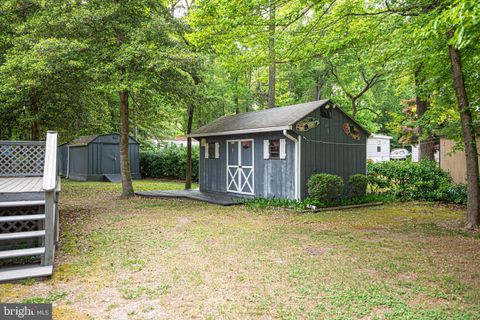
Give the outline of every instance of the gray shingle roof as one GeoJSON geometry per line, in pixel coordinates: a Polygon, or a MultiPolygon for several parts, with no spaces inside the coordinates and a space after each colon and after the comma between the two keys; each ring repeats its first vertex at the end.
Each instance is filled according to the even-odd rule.
{"type": "Polygon", "coordinates": [[[253,132],[264,132],[288,129],[294,124],[321,106],[329,103],[329,100],[321,100],[311,102],[282,107],[279,107],[244,113],[234,115],[224,116],[192,132],[189,136],[196,137],[227,134],[251,130],[253,132]]]}
{"type": "Polygon", "coordinates": [[[75,139],[69,143],[67,144],[70,146],[83,146],[87,145],[101,135],[91,135],[89,136],[82,136],[78,138],[75,139]]]}

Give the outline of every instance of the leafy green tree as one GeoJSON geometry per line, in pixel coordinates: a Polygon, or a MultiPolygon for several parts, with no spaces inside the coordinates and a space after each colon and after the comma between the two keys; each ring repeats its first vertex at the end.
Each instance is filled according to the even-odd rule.
{"type": "Polygon", "coordinates": [[[191,79],[182,68],[192,58],[189,53],[184,50],[184,46],[176,31],[178,27],[170,12],[162,1],[148,1],[144,0],[130,1],[117,0],[107,1],[94,0],[77,3],[73,6],[70,19],[74,22],[66,26],[76,32],[78,37],[84,40],[90,50],[91,68],[89,72],[94,73],[102,87],[109,92],[117,92],[120,118],[120,155],[123,191],[122,196],[127,197],[133,195],[133,189],[128,154],[128,139],[130,123],[130,99],[136,94],[153,97],[159,94],[166,100],[174,100],[181,95],[178,91],[183,86],[191,85],[191,79]]]}

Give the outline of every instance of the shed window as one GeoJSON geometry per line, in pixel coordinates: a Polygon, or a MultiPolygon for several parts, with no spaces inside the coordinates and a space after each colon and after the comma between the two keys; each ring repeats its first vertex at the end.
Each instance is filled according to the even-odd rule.
{"type": "Polygon", "coordinates": [[[251,148],[252,142],[253,141],[249,141],[249,140],[247,141],[242,141],[242,147],[243,149],[247,149],[251,148]]]}
{"type": "Polygon", "coordinates": [[[381,150],[381,146],[377,146],[377,152],[379,152],[380,154],[381,150]]]}
{"type": "Polygon", "coordinates": [[[218,159],[219,157],[219,144],[220,143],[216,142],[205,143],[205,158],[210,159],[218,159]]]}
{"type": "Polygon", "coordinates": [[[208,146],[208,158],[213,159],[211,158],[215,158],[215,143],[209,143],[208,146]]]}
{"type": "Polygon", "coordinates": [[[286,154],[285,150],[286,140],[284,139],[271,139],[269,140],[264,140],[264,159],[284,159],[286,158],[286,154]]]}
{"type": "Polygon", "coordinates": [[[279,159],[280,157],[280,141],[279,139],[275,139],[273,140],[269,140],[269,158],[272,159],[279,159]]]}

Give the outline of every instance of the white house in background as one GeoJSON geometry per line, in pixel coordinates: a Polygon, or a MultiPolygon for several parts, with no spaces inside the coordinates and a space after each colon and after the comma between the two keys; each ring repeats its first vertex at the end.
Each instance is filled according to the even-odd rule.
{"type": "Polygon", "coordinates": [[[390,141],[392,137],[384,135],[378,134],[372,134],[367,141],[367,160],[370,160],[374,162],[390,161],[390,141]]]}

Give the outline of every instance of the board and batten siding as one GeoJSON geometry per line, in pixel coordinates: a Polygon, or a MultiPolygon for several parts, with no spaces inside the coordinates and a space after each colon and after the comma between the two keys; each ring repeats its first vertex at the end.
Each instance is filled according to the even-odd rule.
{"type": "MultiPolygon", "coordinates": [[[[205,192],[219,192],[226,193],[227,185],[226,154],[227,148],[226,144],[228,140],[233,140],[254,139],[254,196],[266,198],[284,198],[295,199],[295,146],[294,142],[285,137],[281,132],[273,132],[261,134],[263,133],[228,136],[205,137],[206,143],[219,143],[219,158],[215,159],[211,159],[205,158],[205,148],[201,146],[200,151],[199,190],[205,192]],[[286,139],[286,159],[264,159],[264,140],[271,139],[286,139]]],[[[252,197],[251,196],[227,192],[236,196],[252,197]]],[[[202,137],[197,139],[201,141],[202,137]]]]}
{"type": "Polygon", "coordinates": [[[297,132],[301,138],[300,183],[300,195],[302,199],[308,196],[307,183],[311,175],[318,173],[326,173],[339,175],[346,181],[352,174],[366,174],[366,148],[367,136],[365,132],[340,110],[336,107],[332,113],[332,118],[325,118],[321,117],[319,108],[306,117],[312,117],[318,119],[320,122],[318,126],[305,132],[297,132]],[[343,130],[343,123],[349,123],[355,125],[360,133],[360,140],[355,140],[351,137],[346,135],[343,130]],[[349,145],[334,144],[336,143],[346,143],[349,145]]]}

